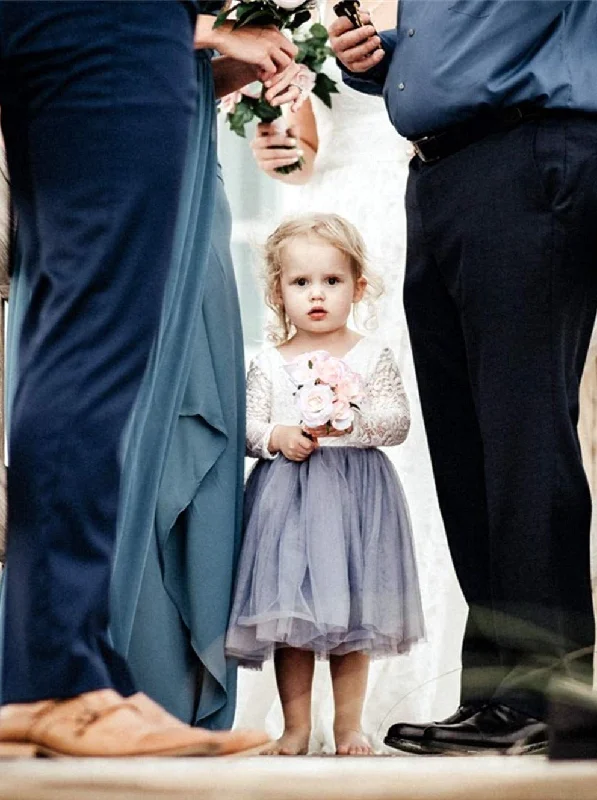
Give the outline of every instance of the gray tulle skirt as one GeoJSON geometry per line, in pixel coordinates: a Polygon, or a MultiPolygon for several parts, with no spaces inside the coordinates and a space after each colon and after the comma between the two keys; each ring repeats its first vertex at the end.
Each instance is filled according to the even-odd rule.
{"type": "Polygon", "coordinates": [[[397,475],[388,457],[379,450],[348,447],[322,447],[303,463],[292,462],[281,456],[271,461],[259,460],[248,479],[245,496],[244,539],[226,643],[227,654],[238,658],[242,666],[257,668],[281,646],[311,650],[320,658],[360,651],[375,659],[403,653],[424,636],[424,624],[409,516],[406,501],[397,475]]]}

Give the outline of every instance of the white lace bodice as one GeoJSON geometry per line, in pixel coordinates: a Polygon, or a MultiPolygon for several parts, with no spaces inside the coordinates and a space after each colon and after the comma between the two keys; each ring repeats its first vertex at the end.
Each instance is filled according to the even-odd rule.
{"type": "Polygon", "coordinates": [[[390,121],[384,101],[381,97],[362,94],[343,83],[340,69],[332,57],[325,62],[323,71],[336,82],[339,92],[331,95],[332,108],[328,108],[315,95],[310,96],[316,122],[318,139],[318,150],[315,166],[316,172],[346,166],[348,157],[352,164],[362,162],[365,167],[377,169],[389,165],[392,170],[410,160],[411,145],[397,133],[390,121]]]}
{"type": "MultiPolygon", "coordinates": [[[[365,382],[365,397],[356,416],[352,432],[341,437],[320,439],[320,446],[351,446],[363,448],[396,445],[405,441],[410,425],[410,414],[408,401],[396,361],[390,348],[367,338],[363,338],[349,351],[343,359],[351,369],[361,374],[365,382]]],[[[254,457],[274,458],[267,447],[275,425],[300,425],[300,418],[294,395],[297,387],[284,367],[286,362],[276,347],[270,347],[263,350],[250,364],[247,380],[247,454],[254,457]]]]}

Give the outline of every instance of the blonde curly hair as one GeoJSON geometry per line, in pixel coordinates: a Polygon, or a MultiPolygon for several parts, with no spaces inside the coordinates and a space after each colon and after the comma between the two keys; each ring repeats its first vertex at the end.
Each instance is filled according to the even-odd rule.
{"type": "Polygon", "coordinates": [[[359,309],[355,309],[355,322],[366,329],[374,328],[377,323],[375,304],[383,292],[383,283],[380,277],[371,271],[367,262],[366,249],[362,236],[354,225],[339,215],[331,213],[307,213],[284,220],[268,238],[263,248],[263,262],[262,279],[265,290],[265,302],[274,315],[274,320],[267,325],[267,338],[277,345],[287,342],[294,334],[295,330],[287,314],[281,299],[281,277],[283,266],[283,249],[290,241],[300,237],[316,236],[348,256],[355,282],[364,277],[367,281],[367,286],[359,306],[364,305],[367,311],[364,321],[360,319],[359,309]]]}

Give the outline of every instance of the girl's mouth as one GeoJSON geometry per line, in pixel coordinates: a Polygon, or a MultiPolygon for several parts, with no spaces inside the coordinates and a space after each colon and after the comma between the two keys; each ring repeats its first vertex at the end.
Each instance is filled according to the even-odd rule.
{"type": "Polygon", "coordinates": [[[327,315],[327,311],[322,308],[314,308],[310,310],[308,315],[311,319],[318,320],[323,319],[327,315]]]}

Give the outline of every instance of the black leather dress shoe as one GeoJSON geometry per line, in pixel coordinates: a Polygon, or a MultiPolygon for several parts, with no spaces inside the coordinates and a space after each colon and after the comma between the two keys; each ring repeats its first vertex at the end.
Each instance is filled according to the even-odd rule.
{"type": "Polygon", "coordinates": [[[446,726],[459,724],[473,716],[483,707],[479,704],[465,704],[458,707],[456,711],[446,719],[441,721],[421,724],[409,723],[396,723],[390,727],[384,740],[385,744],[396,749],[415,754],[432,754],[438,752],[426,742],[426,731],[437,725],[446,726]]]}
{"type": "Polygon", "coordinates": [[[550,702],[548,722],[549,730],[549,740],[548,757],[553,760],[584,759],[597,759],[597,693],[590,687],[567,680],[559,680],[552,685],[552,698],[550,702]]]}
{"type": "Polygon", "coordinates": [[[456,755],[489,753],[536,754],[547,751],[547,726],[545,722],[528,716],[505,705],[499,704],[489,704],[472,716],[457,725],[433,725],[425,732],[425,744],[436,752],[456,755]]]}

